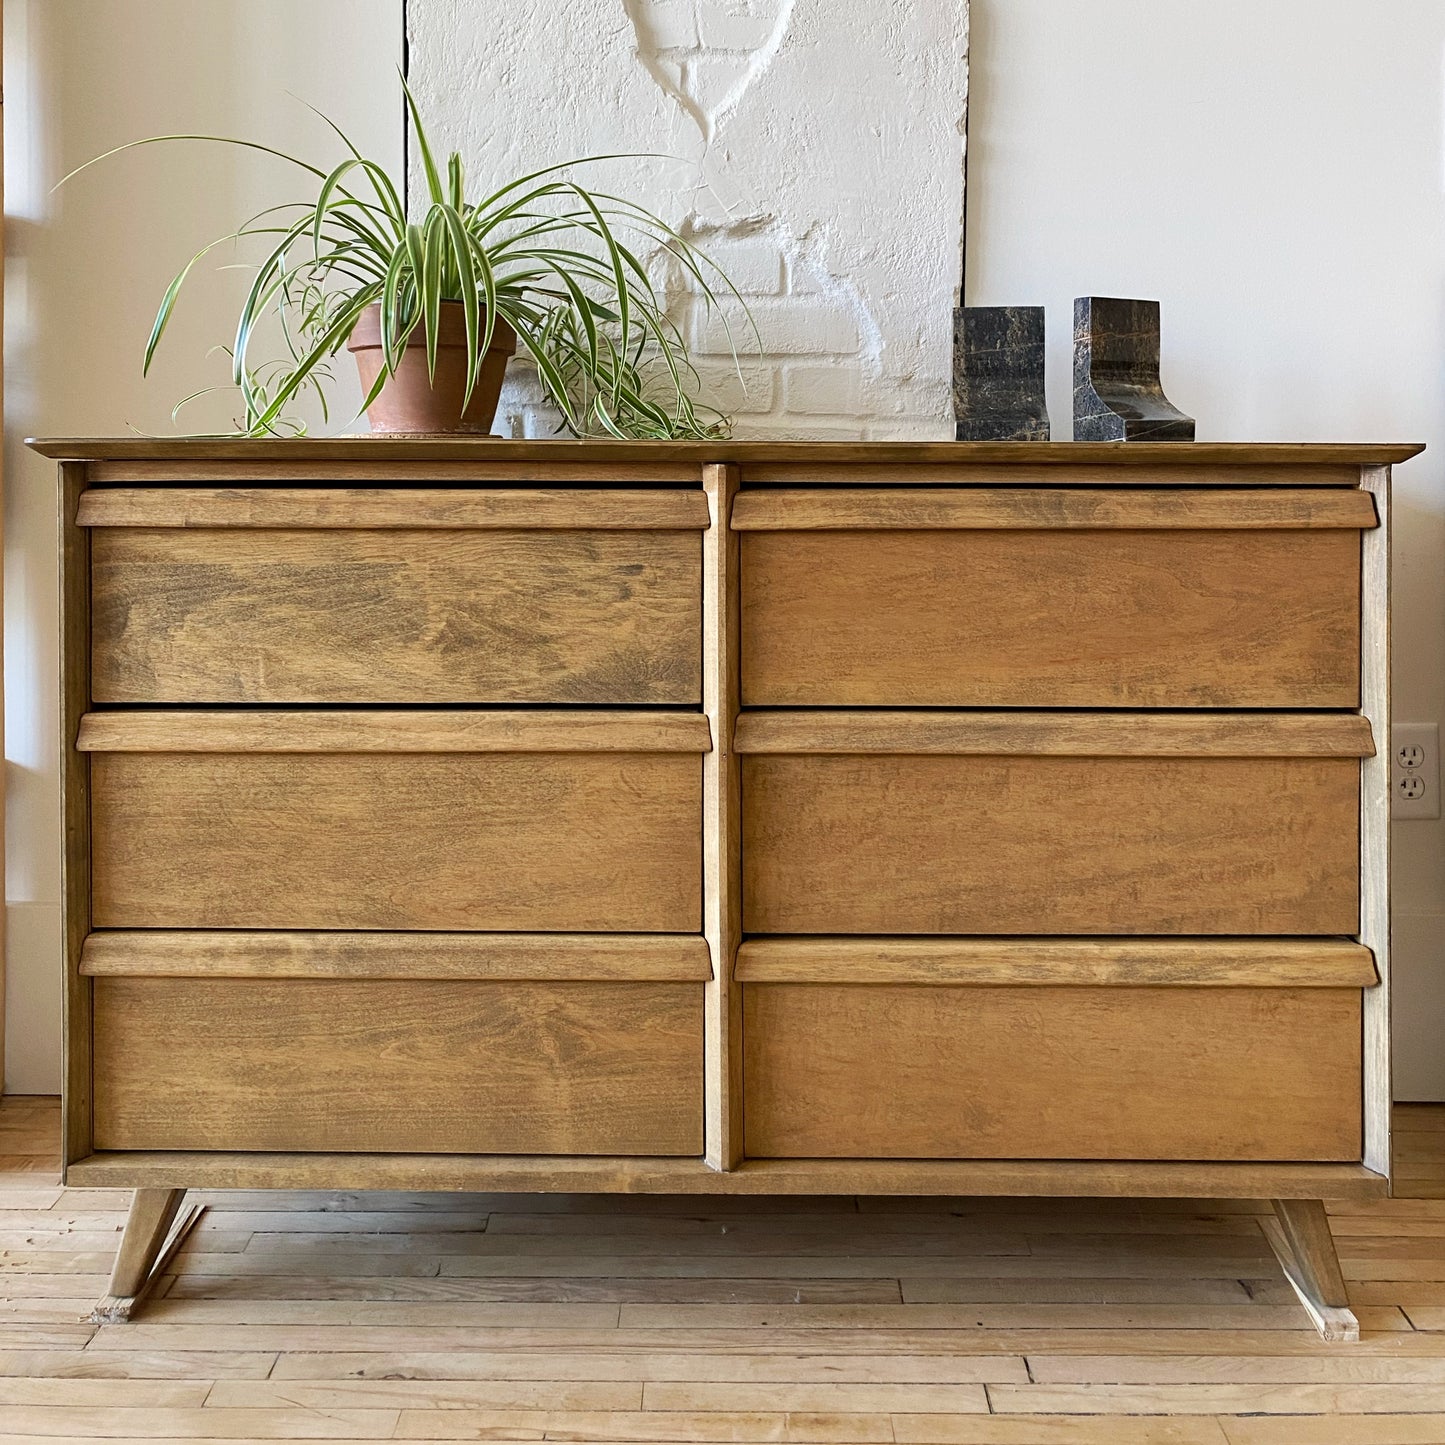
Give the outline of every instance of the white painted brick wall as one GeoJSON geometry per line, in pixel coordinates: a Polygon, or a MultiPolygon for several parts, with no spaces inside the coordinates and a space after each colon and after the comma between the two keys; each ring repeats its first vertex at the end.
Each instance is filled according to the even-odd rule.
{"type": "MultiPolygon", "coordinates": [[[[652,152],[672,159],[616,162],[589,177],[592,183],[643,202],[714,257],[731,277],[757,325],[758,342],[734,300],[725,309],[743,355],[741,384],[728,358],[723,322],[683,292],[673,308],[714,404],[734,417],[738,437],[945,438],[952,436],[951,341],[962,242],[963,122],[967,91],[968,0],[567,0],[409,0],[411,77],[436,145],[463,150],[476,184],[499,183],[542,165],[582,154],[652,152]]],[[[518,435],[550,435],[555,425],[532,379],[519,375],[506,389],[500,426],[518,435]]]]}
{"type": "Polygon", "coordinates": [[[692,304],[690,339],[698,354],[726,354],[735,343],[741,351],[759,347],[767,356],[817,355],[856,356],[861,345],[857,318],[848,306],[823,298],[746,296],[746,310],[731,300],[705,310],[696,300],[692,304]]]}
{"type": "Polygon", "coordinates": [[[862,408],[861,379],[855,367],[848,365],[845,359],[839,358],[827,364],[794,363],[783,367],[785,408],[788,413],[800,416],[823,415],[857,415],[862,408]]]}

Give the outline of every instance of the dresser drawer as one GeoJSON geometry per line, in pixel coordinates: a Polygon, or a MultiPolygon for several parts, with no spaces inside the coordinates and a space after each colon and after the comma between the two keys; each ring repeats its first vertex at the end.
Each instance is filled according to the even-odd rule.
{"type": "Polygon", "coordinates": [[[788,1157],[1347,1161],[1361,1157],[1361,991],[1376,981],[1370,953],[1356,944],[1153,943],[1147,950],[1125,943],[1113,958],[1105,944],[1046,945],[1033,957],[1026,939],[976,947],[967,940],[879,941],[759,939],[742,944],[737,966],[744,1002],[746,1154],[755,1158],[788,1157]]]}
{"type": "Polygon", "coordinates": [[[678,490],[210,490],[92,489],[82,495],[78,519],[91,535],[92,695],[97,703],[462,703],[695,704],[700,700],[701,532],[708,524],[702,492],[678,490]]]}
{"type": "Polygon", "coordinates": [[[752,933],[1351,934],[1359,929],[1359,759],[1374,752],[1367,721],[1354,716],[1281,715],[761,712],[741,716],[735,742],[742,757],[743,927],[752,933]]]}
{"type": "Polygon", "coordinates": [[[453,1153],[694,1155],[702,1151],[702,988],[711,971],[701,938],[501,935],[97,933],[86,941],[81,971],[93,978],[94,1137],[97,1149],[453,1153]]]}
{"type": "Polygon", "coordinates": [[[731,523],[741,535],[742,701],[752,705],[1077,707],[1354,708],[1360,699],[1361,530],[1377,525],[1373,499],[1349,489],[1121,490],[893,488],[750,491],[737,498],[731,523]]]}
{"type": "Polygon", "coordinates": [[[700,714],[477,712],[190,712],[89,714],[82,723],[78,747],[91,756],[92,922],[96,927],[445,929],[691,932],[701,927],[701,755],[709,749],[708,723],[700,714]]]}

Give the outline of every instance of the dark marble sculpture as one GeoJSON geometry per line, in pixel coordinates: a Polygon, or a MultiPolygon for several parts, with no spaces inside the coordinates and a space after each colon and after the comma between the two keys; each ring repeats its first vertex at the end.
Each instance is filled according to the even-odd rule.
{"type": "Polygon", "coordinates": [[[1086,297],[1075,299],[1073,408],[1075,441],[1193,441],[1195,434],[1195,421],[1175,408],[1163,393],[1160,378],[1160,307],[1157,301],[1086,297]]]}
{"type": "Polygon", "coordinates": [[[963,307],[954,311],[954,346],[953,379],[957,441],[1048,441],[1050,429],[1044,391],[1044,309],[1040,307],[963,307]]]}

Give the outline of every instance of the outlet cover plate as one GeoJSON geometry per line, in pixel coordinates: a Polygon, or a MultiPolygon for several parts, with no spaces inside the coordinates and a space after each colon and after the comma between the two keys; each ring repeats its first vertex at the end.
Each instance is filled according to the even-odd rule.
{"type": "Polygon", "coordinates": [[[1391,778],[1392,796],[1392,816],[1397,819],[1438,819],[1440,815],[1440,756],[1438,723],[1423,724],[1396,724],[1392,729],[1391,778]]]}

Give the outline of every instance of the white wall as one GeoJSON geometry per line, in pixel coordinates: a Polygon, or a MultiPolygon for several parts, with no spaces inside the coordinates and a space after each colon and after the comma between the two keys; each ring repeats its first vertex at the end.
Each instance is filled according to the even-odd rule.
{"type": "MultiPolygon", "coordinates": [[[[115,159],[50,196],[51,186],[71,168],[122,141],[170,131],[202,131],[246,137],[334,163],[338,145],[301,99],[325,111],[399,175],[402,136],[396,69],[401,57],[401,0],[5,0],[7,216],[5,527],[5,639],[8,773],[8,994],[6,1089],[15,1092],[58,1092],[60,1038],[58,756],[56,709],[56,516],[54,467],[21,448],[26,434],[124,434],[129,428],[168,433],[173,402],[197,386],[226,380],[226,358],[205,356],[233,330],[242,273],[198,275],[150,381],[140,376],[140,357],[154,310],[172,275],[192,252],[266,205],[292,197],[295,173],[283,163],[222,147],[158,147],[115,159]]],[[[188,429],[224,427],[235,410],[225,397],[187,416],[188,429]]]]}
{"type": "MultiPolygon", "coordinates": [[[[737,436],[833,438],[951,436],[951,307],[956,296],[962,235],[962,125],[967,98],[967,0],[586,0],[409,0],[411,79],[438,149],[461,149],[478,184],[499,183],[546,164],[599,153],[658,153],[669,158],[582,171],[577,179],[639,200],[700,244],[732,275],[757,321],[764,349],[746,368],[746,396],[729,380],[724,330],[694,310],[689,331],[722,407],[737,412],[737,436]]],[[[503,403],[524,433],[552,429],[515,391],[503,403]]],[[[732,307],[733,333],[743,340],[747,325],[732,307]]]]}
{"type": "MultiPolygon", "coordinates": [[[[1071,298],[1084,294],[1153,297],[1163,302],[1164,386],[1172,401],[1197,418],[1200,440],[1427,440],[1433,450],[1396,471],[1395,709],[1400,722],[1445,719],[1445,157],[1442,153],[1445,6],[1434,0],[1090,0],[973,0],[967,300],[974,304],[1048,304],[1050,405],[1056,439],[1069,436],[1071,298]]],[[[1445,821],[1395,824],[1397,1096],[1445,1099],[1445,821]]]]}

